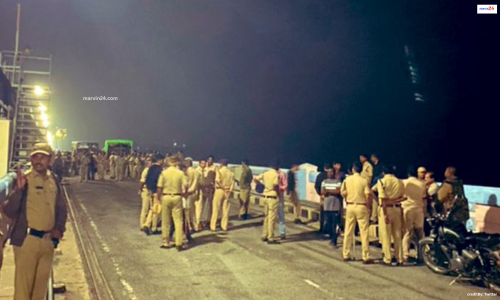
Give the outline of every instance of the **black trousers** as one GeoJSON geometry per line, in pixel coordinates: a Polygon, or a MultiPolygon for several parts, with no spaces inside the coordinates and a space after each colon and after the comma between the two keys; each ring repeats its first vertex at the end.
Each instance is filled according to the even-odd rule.
{"type": "Polygon", "coordinates": [[[333,245],[337,245],[337,237],[338,239],[337,231],[337,227],[340,223],[340,215],[339,211],[324,211],[325,224],[324,231],[329,234],[333,245]]]}
{"type": "Polygon", "coordinates": [[[324,208],[322,204],[320,207],[319,217],[319,221],[320,225],[319,232],[323,233],[327,233],[324,229],[325,226],[324,225],[325,220],[324,213],[324,208]]]}

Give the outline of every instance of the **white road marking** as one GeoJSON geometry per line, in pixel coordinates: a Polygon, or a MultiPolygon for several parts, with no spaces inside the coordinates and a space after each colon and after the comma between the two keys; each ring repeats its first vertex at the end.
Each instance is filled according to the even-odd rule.
{"type": "Polygon", "coordinates": [[[307,279],[303,281],[307,282],[306,283],[318,289],[321,289],[320,286],[310,280],[307,279]]]}
{"type": "MultiPolygon", "coordinates": [[[[123,278],[123,273],[119,265],[114,258],[115,257],[110,256],[110,260],[111,260],[115,269],[116,274],[120,277],[120,282],[126,291],[128,295],[131,300],[138,300],[131,285],[123,278]]],[[[90,216],[85,206],[80,202],[80,206],[87,216],[90,222],[90,224],[95,234],[99,241],[104,252],[109,254],[111,250],[100,234],[97,226],[90,216]]]]}

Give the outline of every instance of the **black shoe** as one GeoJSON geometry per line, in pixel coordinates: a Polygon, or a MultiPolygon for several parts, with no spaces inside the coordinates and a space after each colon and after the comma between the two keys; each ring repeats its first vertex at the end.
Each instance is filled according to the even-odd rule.
{"type": "Polygon", "coordinates": [[[354,259],[350,258],[343,258],[343,261],[346,262],[354,261],[354,259]]]}
{"type": "Polygon", "coordinates": [[[244,220],[248,220],[248,214],[246,214],[243,216],[244,220]]]}
{"type": "Polygon", "coordinates": [[[280,239],[283,240],[287,239],[286,238],[286,236],[287,235],[284,234],[280,235],[280,239]]]}
{"type": "Polygon", "coordinates": [[[275,244],[276,246],[276,244],[280,244],[280,241],[278,240],[268,240],[267,243],[269,245],[275,244]]]}
{"type": "Polygon", "coordinates": [[[143,230],[147,236],[151,235],[152,234],[150,228],[148,227],[144,227],[143,230]]]}
{"type": "Polygon", "coordinates": [[[363,260],[363,264],[368,265],[372,264],[375,262],[371,259],[366,259],[368,260],[363,260]]]}
{"type": "Polygon", "coordinates": [[[260,239],[264,242],[268,242],[268,239],[266,238],[262,238],[260,239]]]}
{"type": "Polygon", "coordinates": [[[382,260],[381,260],[380,264],[384,266],[391,267],[392,267],[392,263],[387,263],[382,260]]]}
{"type": "Polygon", "coordinates": [[[184,251],[184,248],[181,246],[176,246],[177,251],[179,252],[184,251]]]}

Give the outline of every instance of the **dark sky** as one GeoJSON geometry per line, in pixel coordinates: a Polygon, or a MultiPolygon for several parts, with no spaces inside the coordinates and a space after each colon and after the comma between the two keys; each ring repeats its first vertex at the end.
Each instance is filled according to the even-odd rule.
{"type": "MultiPolygon", "coordinates": [[[[68,128],[67,146],[71,140],[133,139],[141,149],[148,147],[163,151],[176,140],[187,145],[189,154],[197,158],[211,154],[238,163],[241,158],[249,158],[253,164],[264,165],[277,158],[286,166],[294,162],[354,161],[359,153],[378,152],[385,162],[396,163],[402,170],[410,163],[426,165],[441,174],[446,165],[456,165],[468,183],[498,186],[499,173],[492,165],[498,156],[498,119],[493,100],[498,101],[498,33],[498,15],[477,15],[475,2],[462,1],[411,1],[415,4],[381,4],[375,1],[249,1],[71,0],[22,1],[21,46],[30,45],[36,55],[53,55],[53,100],[50,108],[54,126],[68,128]],[[403,46],[408,44],[415,52],[426,103],[415,102],[403,46]],[[119,101],[82,101],[83,96],[119,97],[119,101]]],[[[1,0],[0,5],[0,49],[14,49],[16,1],[1,0]]]]}

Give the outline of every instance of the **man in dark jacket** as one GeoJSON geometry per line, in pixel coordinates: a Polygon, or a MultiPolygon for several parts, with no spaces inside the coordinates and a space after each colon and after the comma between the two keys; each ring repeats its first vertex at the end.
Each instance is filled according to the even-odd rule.
{"type": "Polygon", "coordinates": [[[321,187],[322,183],[327,177],[327,170],[333,167],[329,163],[325,163],[323,167],[323,171],[320,171],[320,172],[317,176],[315,183],[315,190],[318,195],[321,199],[320,206],[320,211],[319,218],[320,228],[318,232],[318,234],[325,234],[324,229],[324,212],[322,200],[323,198],[321,191],[321,187]]]}
{"type": "Polygon", "coordinates": [[[14,220],[14,226],[10,234],[10,242],[13,246],[15,261],[15,286],[14,299],[45,299],[48,280],[51,272],[54,250],[65,231],[65,225],[67,218],[67,209],[58,177],[48,170],[52,156],[52,150],[48,144],[38,142],[31,153],[31,169],[23,174],[18,167],[16,188],[8,197],[3,209],[6,216],[14,220]]]}

